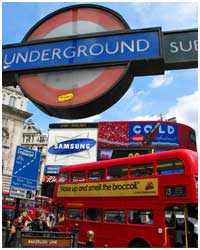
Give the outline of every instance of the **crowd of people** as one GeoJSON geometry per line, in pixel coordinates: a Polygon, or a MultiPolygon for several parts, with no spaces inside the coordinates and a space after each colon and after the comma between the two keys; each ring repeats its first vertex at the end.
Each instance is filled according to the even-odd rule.
{"type": "Polygon", "coordinates": [[[21,209],[20,212],[19,216],[13,221],[12,225],[8,224],[7,227],[7,232],[5,244],[5,247],[11,248],[15,247],[19,247],[21,243],[21,232],[30,231],[51,231],[57,222],[59,223],[60,222],[56,220],[56,217],[52,211],[50,211],[47,215],[44,210],[40,208],[39,207],[36,211],[36,215],[34,219],[31,219],[26,209],[21,209]]]}
{"type": "MultiPolygon", "coordinates": [[[[51,210],[47,215],[41,207],[36,210],[36,215],[34,219],[31,219],[26,209],[21,209],[19,216],[11,223],[13,224],[8,223],[7,228],[7,232],[5,244],[5,247],[10,248],[15,248],[21,246],[21,232],[28,231],[32,231],[36,232],[40,231],[44,232],[45,231],[52,231],[55,225],[62,225],[64,222],[64,213],[58,213],[56,216],[51,210]]],[[[190,209],[188,212],[187,221],[188,239],[189,247],[198,247],[198,217],[197,209],[190,209]]],[[[175,233],[176,247],[183,247],[184,245],[183,238],[184,230],[177,227],[178,223],[176,223],[176,218],[175,214],[172,214],[172,221],[169,226],[176,227],[175,233]]],[[[153,217],[149,213],[149,223],[147,224],[152,224],[153,217]]]]}

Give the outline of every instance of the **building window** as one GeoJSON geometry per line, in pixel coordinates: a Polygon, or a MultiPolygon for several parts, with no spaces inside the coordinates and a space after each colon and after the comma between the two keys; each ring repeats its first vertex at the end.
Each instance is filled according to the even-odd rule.
{"type": "Polygon", "coordinates": [[[2,120],[2,124],[5,128],[7,126],[8,120],[9,119],[3,118],[2,120]]]}
{"type": "Polygon", "coordinates": [[[26,143],[30,143],[30,135],[26,135],[25,139],[26,137],[25,142],[26,143]]]}
{"type": "Polygon", "coordinates": [[[38,147],[38,150],[41,154],[42,150],[42,147],[38,147]]]}
{"type": "Polygon", "coordinates": [[[14,107],[15,107],[16,100],[17,98],[13,96],[11,96],[9,100],[9,106],[14,107]]]}

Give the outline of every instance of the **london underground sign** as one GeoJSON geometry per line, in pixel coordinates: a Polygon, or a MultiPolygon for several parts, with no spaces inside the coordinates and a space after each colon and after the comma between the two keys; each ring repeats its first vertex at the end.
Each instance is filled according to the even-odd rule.
{"type": "MultiPolygon", "coordinates": [[[[4,79],[8,78],[9,83],[10,81],[9,77],[16,79],[25,95],[47,114],[63,118],[81,118],[93,115],[103,111],[114,103],[126,92],[130,85],[133,78],[131,71],[131,62],[115,65],[107,66],[103,65],[100,67],[89,67],[85,68],[75,67],[73,69],[65,70],[61,67],[55,73],[53,69],[46,69],[46,72],[42,72],[40,68],[37,73],[33,71],[28,74],[22,73],[5,72],[6,76],[4,79]]],[[[45,39],[44,41],[53,39],[57,39],[64,36],[75,37],[75,46],[77,37],[82,36],[87,36],[90,34],[98,34],[103,32],[124,31],[130,30],[128,25],[122,17],[116,13],[106,8],[94,5],[78,5],[70,7],[64,8],[53,13],[44,18],[31,29],[21,43],[34,42],[38,40],[45,39]]]]}
{"type": "Polygon", "coordinates": [[[142,33],[137,31],[133,32],[129,32],[126,34],[122,34],[106,36],[85,38],[81,39],[72,39],[61,41],[44,43],[44,42],[33,44],[23,44],[20,46],[4,49],[3,54],[3,71],[17,71],[38,69],[45,68],[65,67],[69,66],[101,63],[103,64],[108,63],[127,62],[131,60],[140,60],[156,58],[160,58],[160,51],[159,30],[155,31],[150,30],[142,33]]]}
{"type": "Polygon", "coordinates": [[[165,60],[165,67],[170,69],[189,68],[197,67],[198,61],[198,30],[196,29],[192,29],[194,30],[189,30],[168,32],[164,32],[164,46],[165,56],[164,54],[165,60]]]}
{"type": "Polygon", "coordinates": [[[68,7],[61,9],[45,17],[28,32],[22,42],[22,43],[4,46],[2,55],[3,81],[4,86],[19,84],[24,94],[38,106],[41,110],[50,115],[62,118],[74,119],[87,117],[102,112],[119,100],[129,87],[132,81],[134,76],[158,74],[163,74],[165,69],[173,69],[197,67],[197,42],[190,42],[194,44],[193,49],[187,51],[187,55],[185,58],[185,51],[178,50],[175,54],[175,46],[180,46],[180,40],[188,40],[189,44],[192,37],[188,38],[189,33],[184,31],[185,35],[181,35],[181,32],[162,33],[160,27],[137,30],[131,30],[125,20],[117,13],[111,10],[101,6],[86,4],[68,7]],[[182,62],[179,56],[181,52],[182,62]]]}

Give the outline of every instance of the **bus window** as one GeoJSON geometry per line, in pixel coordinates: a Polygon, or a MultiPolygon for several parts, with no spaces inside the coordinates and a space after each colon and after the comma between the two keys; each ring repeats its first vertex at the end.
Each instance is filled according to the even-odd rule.
{"type": "Polygon", "coordinates": [[[71,172],[71,182],[75,182],[84,181],[85,179],[85,171],[73,171],[75,172],[71,172]]]}
{"type": "Polygon", "coordinates": [[[125,223],[125,212],[122,210],[105,210],[105,222],[110,222],[121,223],[125,223]]]}
{"type": "Polygon", "coordinates": [[[82,218],[82,209],[75,209],[71,208],[67,210],[67,213],[68,219],[81,220],[82,218]]]}
{"type": "Polygon", "coordinates": [[[129,210],[128,215],[128,220],[130,224],[152,224],[154,223],[153,218],[153,211],[151,210],[129,210]]]}
{"type": "Polygon", "coordinates": [[[176,159],[171,159],[167,160],[163,160],[157,161],[157,173],[162,175],[165,174],[179,174],[184,172],[184,169],[183,164],[180,160],[176,159]]]}
{"type": "Polygon", "coordinates": [[[128,167],[127,165],[123,165],[121,166],[113,166],[108,168],[108,179],[120,178],[124,178],[128,177],[128,167]]]}
{"type": "Polygon", "coordinates": [[[152,175],[154,171],[153,172],[154,166],[153,168],[153,163],[149,163],[145,164],[137,165],[132,165],[130,169],[130,175],[135,177],[136,176],[147,176],[152,175]]]}
{"type": "Polygon", "coordinates": [[[85,219],[87,220],[98,221],[102,221],[102,209],[96,208],[86,208],[85,211],[85,219]]]}
{"type": "Polygon", "coordinates": [[[66,172],[62,173],[61,173],[58,180],[58,183],[63,183],[68,181],[68,173],[66,172]]]}
{"type": "Polygon", "coordinates": [[[97,180],[104,179],[105,177],[105,173],[104,169],[97,169],[95,170],[89,170],[88,173],[88,180],[97,180]]]}

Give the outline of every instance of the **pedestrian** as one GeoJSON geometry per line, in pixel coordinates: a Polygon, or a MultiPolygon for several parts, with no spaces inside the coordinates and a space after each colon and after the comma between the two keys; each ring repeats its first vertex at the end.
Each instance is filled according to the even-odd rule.
{"type": "Polygon", "coordinates": [[[46,221],[45,220],[45,211],[43,209],[39,208],[36,211],[36,218],[34,219],[33,220],[31,224],[31,227],[32,231],[49,231],[49,228],[46,221]]]}
{"type": "Polygon", "coordinates": [[[25,225],[26,227],[27,222],[30,222],[30,224],[32,220],[28,215],[28,213],[26,209],[21,209],[20,212],[20,216],[14,220],[10,230],[9,238],[7,242],[7,246],[5,247],[12,247],[10,248],[16,247],[20,247],[21,245],[21,232],[24,231],[25,225]]]}
{"type": "Polygon", "coordinates": [[[56,218],[52,210],[51,209],[47,217],[46,221],[49,228],[51,229],[55,226],[56,222],[56,218]]]}
{"type": "Polygon", "coordinates": [[[153,224],[154,222],[153,218],[153,214],[151,213],[149,213],[148,216],[148,221],[147,219],[146,224],[153,224]]]}
{"type": "Polygon", "coordinates": [[[90,230],[87,232],[86,249],[87,248],[94,248],[94,231],[90,230]]]}
{"type": "Polygon", "coordinates": [[[59,214],[58,212],[57,220],[56,224],[59,225],[63,225],[64,223],[64,212],[60,212],[59,214]]]}

